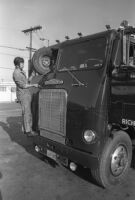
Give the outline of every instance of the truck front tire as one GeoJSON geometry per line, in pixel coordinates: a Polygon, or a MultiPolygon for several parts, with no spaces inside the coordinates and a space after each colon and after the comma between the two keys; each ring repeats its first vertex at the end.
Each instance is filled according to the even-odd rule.
{"type": "Polygon", "coordinates": [[[99,159],[99,166],[93,170],[92,171],[93,176],[100,185],[106,188],[108,188],[112,186],[122,182],[126,176],[130,167],[131,163],[132,155],[132,143],[130,138],[127,133],[126,133],[123,131],[118,131],[113,134],[113,138],[109,138],[104,147],[99,159]]]}

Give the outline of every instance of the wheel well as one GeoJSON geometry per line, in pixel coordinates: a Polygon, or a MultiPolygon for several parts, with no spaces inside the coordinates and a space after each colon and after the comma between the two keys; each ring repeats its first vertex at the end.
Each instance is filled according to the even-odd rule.
{"type": "Polygon", "coordinates": [[[121,124],[112,124],[112,126],[111,133],[115,131],[121,131],[119,130],[126,132],[129,136],[131,140],[135,140],[135,127],[121,124]]]}

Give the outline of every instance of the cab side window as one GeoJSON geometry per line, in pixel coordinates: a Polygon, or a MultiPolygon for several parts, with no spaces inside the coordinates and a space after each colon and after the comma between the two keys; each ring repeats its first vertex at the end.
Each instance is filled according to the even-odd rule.
{"type": "Polygon", "coordinates": [[[122,49],[121,41],[121,39],[120,41],[118,37],[114,42],[112,52],[111,60],[112,68],[119,67],[122,61],[122,54],[121,47],[122,49]]]}
{"type": "Polygon", "coordinates": [[[111,72],[112,76],[116,76],[115,75],[117,76],[119,66],[121,65],[122,59],[122,49],[121,51],[122,47],[121,40],[120,41],[118,37],[114,42],[112,51],[111,62],[111,72]]]}

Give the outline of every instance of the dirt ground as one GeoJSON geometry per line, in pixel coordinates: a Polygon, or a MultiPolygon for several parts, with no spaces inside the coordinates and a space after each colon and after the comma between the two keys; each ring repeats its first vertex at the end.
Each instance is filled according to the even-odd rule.
{"type": "Polygon", "coordinates": [[[5,104],[0,104],[0,200],[67,200],[135,200],[135,170],[131,168],[126,180],[122,185],[116,186],[110,190],[103,189],[95,184],[89,174],[89,171],[81,168],[75,173],[72,172],[68,169],[60,165],[56,165],[51,161],[40,155],[35,152],[33,147],[32,140],[23,135],[21,131],[21,113],[20,106],[15,103],[5,104]]]}

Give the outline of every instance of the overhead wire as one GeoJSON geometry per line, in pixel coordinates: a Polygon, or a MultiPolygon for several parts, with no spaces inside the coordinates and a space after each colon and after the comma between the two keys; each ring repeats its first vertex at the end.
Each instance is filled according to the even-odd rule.
{"type": "Polygon", "coordinates": [[[41,41],[39,41],[39,39],[37,35],[35,34],[33,34],[34,41],[39,47],[41,45],[41,41]]]}
{"type": "Polygon", "coordinates": [[[39,32],[42,38],[44,38],[44,35],[42,31],[40,29],[39,32]]]}
{"type": "Polygon", "coordinates": [[[49,39],[48,39],[44,37],[43,33],[41,32],[41,30],[39,30],[39,32],[37,34],[38,37],[39,37],[39,40],[41,40],[44,46],[48,45],[47,46],[49,46],[49,39]],[[41,34],[39,35],[39,33],[41,34]],[[47,44],[46,43],[47,43],[47,44]],[[46,45],[45,44],[46,44],[46,45]]]}
{"type": "MultiPolygon", "coordinates": [[[[12,56],[19,56],[16,54],[11,54],[0,52],[1,55],[12,56]]],[[[23,56],[24,58],[28,58],[29,57],[23,56]]]]}
{"type": "Polygon", "coordinates": [[[7,69],[14,70],[14,69],[6,67],[0,67],[0,69],[7,69]]]}
{"type": "Polygon", "coordinates": [[[41,31],[40,29],[39,31],[41,35],[41,38],[40,38],[44,43],[45,44],[46,43],[48,47],[49,45],[49,40],[46,36],[45,38],[46,32],[45,34],[45,30],[44,27],[41,31]]]}
{"type": "Polygon", "coordinates": [[[13,49],[21,51],[27,51],[27,49],[25,49],[14,47],[2,45],[0,45],[0,47],[5,48],[13,49]]]}
{"type": "Polygon", "coordinates": [[[40,37],[39,32],[35,32],[35,33],[39,39],[40,41],[41,35],[40,37]]]}
{"type": "Polygon", "coordinates": [[[45,46],[44,41],[42,39],[41,41],[42,37],[39,33],[40,32],[34,32],[37,34],[35,34],[38,39],[40,42],[40,47],[42,43],[43,46],[45,46]]]}
{"type": "Polygon", "coordinates": [[[0,26],[1,31],[2,30],[6,30],[7,32],[7,29],[13,31],[17,31],[21,32],[21,30],[19,29],[6,27],[0,26]]]}

